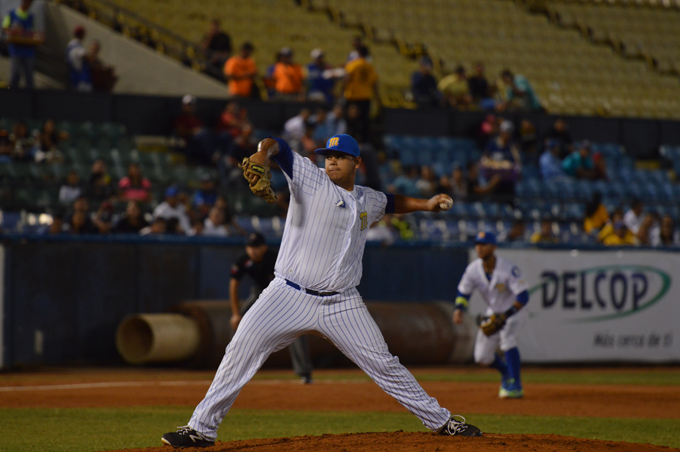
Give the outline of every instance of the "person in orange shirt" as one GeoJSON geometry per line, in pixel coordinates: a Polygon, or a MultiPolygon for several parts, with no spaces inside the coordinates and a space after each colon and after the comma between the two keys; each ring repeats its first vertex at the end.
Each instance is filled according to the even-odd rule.
{"type": "Polygon", "coordinates": [[[227,80],[230,93],[232,96],[247,97],[252,97],[254,93],[254,81],[257,74],[257,67],[252,55],[254,48],[250,42],[246,42],[241,46],[239,54],[228,59],[224,67],[224,72],[227,80]]]}
{"type": "Polygon", "coordinates": [[[280,52],[280,60],[275,65],[272,77],[274,82],[276,97],[279,100],[304,100],[304,89],[303,91],[305,77],[302,68],[299,64],[293,62],[293,53],[292,49],[285,47],[280,52]]]}
{"type": "Polygon", "coordinates": [[[359,142],[366,142],[370,141],[369,137],[370,125],[370,110],[371,100],[375,97],[380,106],[380,99],[378,93],[378,75],[372,63],[367,60],[369,52],[367,46],[362,46],[358,48],[359,58],[353,60],[347,63],[345,67],[345,76],[343,90],[344,96],[347,102],[348,106],[355,105],[358,109],[360,113],[360,120],[362,127],[358,132],[356,138],[359,142]]]}

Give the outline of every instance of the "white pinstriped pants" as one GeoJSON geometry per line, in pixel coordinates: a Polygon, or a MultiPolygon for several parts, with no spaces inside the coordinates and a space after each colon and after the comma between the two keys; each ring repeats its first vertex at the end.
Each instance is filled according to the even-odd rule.
{"type": "Polygon", "coordinates": [[[338,295],[323,297],[314,296],[288,286],[283,279],[277,277],[262,293],[258,300],[243,318],[228,347],[211,385],[205,397],[196,408],[188,426],[211,439],[216,439],[218,426],[226,415],[243,387],[254,375],[270,354],[286,347],[299,335],[312,331],[316,331],[328,338],[349,358],[370,376],[379,386],[421,420],[426,427],[432,430],[438,429],[448,421],[451,413],[426,393],[408,370],[390,353],[381,333],[368,311],[356,287],[338,295]]]}

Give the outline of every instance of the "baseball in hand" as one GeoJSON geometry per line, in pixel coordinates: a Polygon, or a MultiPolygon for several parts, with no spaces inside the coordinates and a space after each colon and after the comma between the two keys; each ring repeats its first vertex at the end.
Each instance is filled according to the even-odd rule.
{"type": "Polygon", "coordinates": [[[440,201],[439,206],[442,210],[448,210],[451,208],[453,204],[453,200],[449,197],[448,196],[446,197],[440,201]]]}

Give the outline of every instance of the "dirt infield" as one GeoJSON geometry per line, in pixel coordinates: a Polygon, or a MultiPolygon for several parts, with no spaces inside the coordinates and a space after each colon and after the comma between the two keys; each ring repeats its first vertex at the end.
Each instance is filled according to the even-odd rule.
{"type": "MultiPolygon", "coordinates": [[[[675,449],[647,444],[635,444],[620,442],[581,439],[557,435],[501,435],[493,434],[480,438],[443,437],[427,433],[393,432],[395,433],[372,433],[308,436],[287,438],[224,442],[219,442],[214,446],[200,450],[215,452],[255,451],[260,452],[306,452],[313,451],[324,452],[328,451],[349,452],[413,452],[489,452],[493,451],[514,452],[605,452],[668,452],[675,449]]],[[[156,452],[174,450],[169,447],[156,447],[112,452],[156,452]]]]}
{"type": "MultiPolygon", "coordinates": [[[[158,405],[195,406],[203,397],[213,376],[211,372],[124,369],[112,371],[103,370],[42,372],[29,374],[5,374],[0,379],[0,408],[58,408],[148,406],[158,405]]],[[[680,387],[674,386],[529,384],[525,385],[526,397],[522,400],[500,400],[497,396],[498,383],[443,382],[421,382],[425,390],[443,405],[460,414],[498,414],[646,418],[680,418],[680,387]]],[[[206,450],[221,451],[313,451],[330,450],[363,451],[400,450],[480,452],[495,450],[512,451],[649,451],[674,450],[667,447],[569,438],[556,435],[489,435],[481,439],[442,438],[431,434],[398,432],[313,436],[220,443],[206,450]]],[[[404,408],[370,381],[361,380],[361,371],[345,370],[341,371],[319,371],[314,385],[301,385],[296,380],[278,379],[283,373],[262,374],[245,386],[233,408],[249,409],[404,412],[404,408]]],[[[171,450],[167,448],[135,449],[134,451],[171,450]]]]}

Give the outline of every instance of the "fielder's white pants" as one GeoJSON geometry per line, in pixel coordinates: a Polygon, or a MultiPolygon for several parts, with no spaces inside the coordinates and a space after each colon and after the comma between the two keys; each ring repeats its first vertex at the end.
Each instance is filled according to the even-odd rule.
{"type": "MultiPolygon", "coordinates": [[[[476,363],[488,366],[493,362],[495,353],[499,349],[504,352],[518,346],[517,337],[520,330],[522,329],[528,318],[528,310],[522,309],[508,318],[503,328],[498,332],[488,338],[479,328],[477,333],[474,351],[474,358],[476,363]]],[[[493,315],[493,311],[488,310],[485,314],[487,316],[493,315]]]]}
{"type": "Polygon", "coordinates": [[[326,337],[375,381],[379,387],[392,396],[422,421],[426,428],[436,430],[448,421],[450,413],[424,391],[417,381],[395,356],[391,355],[380,331],[368,311],[356,288],[333,296],[321,297],[310,295],[287,285],[283,279],[277,277],[262,293],[258,300],[243,318],[228,347],[211,385],[205,397],[196,408],[188,426],[211,439],[216,439],[218,426],[226,415],[243,387],[254,375],[270,354],[286,347],[296,338],[305,333],[315,331],[326,337]]]}

